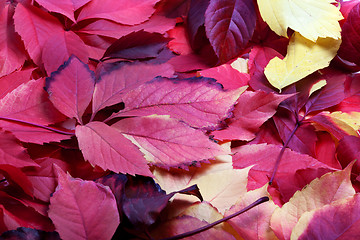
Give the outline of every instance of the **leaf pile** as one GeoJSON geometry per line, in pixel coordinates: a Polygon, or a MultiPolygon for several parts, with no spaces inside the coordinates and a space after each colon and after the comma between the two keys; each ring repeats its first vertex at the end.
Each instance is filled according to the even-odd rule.
{"type": "Polygon", "coordinates": [[[360,120],[360,1],[240,0],[137,0],[129,1],[93,0],[65,1],[45,0],[0,1],[0,169],[0,239],[181,239],[319,239],[356,238],[360,233],[357,224],[360,218],[360,162],[360,142],[359,138],[360,120]]]}

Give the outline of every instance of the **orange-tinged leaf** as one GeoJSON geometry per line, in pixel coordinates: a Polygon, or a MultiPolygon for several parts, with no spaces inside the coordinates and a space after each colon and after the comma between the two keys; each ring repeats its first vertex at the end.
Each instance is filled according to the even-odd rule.
{"type": "Polygon", "coordinates": [[[294,228],[290,239],[324,239],[325,236],[328,239],[357,239],[360,235],[360,230],[359,226],[360,220],[360,194],[357,194],[352,197],[347,198],[336,201],[319,209],[313,209],[315,210],[303,214],[294,228]]]}
{"type": "MultiPolygon", "coordinates": [[[[259,205],[252,209],[228,221],[233,228],[239,233],[239,235],[245,239],[275,239],[275,235],[270,226],[270,218],[274,211],[277,207],[272,200],[259,205]]],[[[225,217],[226,216],[230,215],[246,207],[261,197],[270,196],[267,190],[268,184],[265,184],[264,186],[258,189],[245,193],[236,203],[232,208],[225,213],[225,217]]]]}
{"type": "Polygon", "coordinates": [[[290,237],[292,230],[300,218],[304,213],[315,209],[320,208],[337,200],[352,196],[356,193],[351,183],[350,178],[351,169],[353,164],[350,164],[346,169],[332,173],[328,173],[324,175],[319,179],[314,180],[306,187],[302,191],[297,191],[291,199],[280,208],[276,209],[273,214],[271,220],[271,227],[279,239],[290,239],[290,237]]]}

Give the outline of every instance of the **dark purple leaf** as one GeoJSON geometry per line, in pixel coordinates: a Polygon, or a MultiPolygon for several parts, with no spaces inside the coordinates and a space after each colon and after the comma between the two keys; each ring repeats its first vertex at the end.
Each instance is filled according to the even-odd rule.
{"type": "Polygon", "coordinates": [[[3,233],[0,237],[1,239],[8,240],[62,240],[57,232],[47,232],[30,228],[28,228],[20,227],[15,230],[11,230],[3,233]]]}

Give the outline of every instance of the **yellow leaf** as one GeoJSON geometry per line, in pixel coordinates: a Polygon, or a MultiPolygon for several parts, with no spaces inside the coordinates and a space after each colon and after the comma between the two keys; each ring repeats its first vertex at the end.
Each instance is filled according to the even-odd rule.
{"type": "Polygon", "coordinates": [[[319,90],[327,84],[326,80],[322,79],[324,80],[321,80],[314,84],[311,88],[309,92],[309,96],[313,95],[311,94],[313,93],[318,90],[319,90]]]}
{"type": "Polygon", "coordinates": [[[248,73],[248,59],[240,58],[237,59],[233,62],[231,63],[231,67],[237,70],[242,73],[248,73]]]}
{"type": "Polygon", "coordinates": [[[338,111],[328,114],[328,115],[340,128],[347,132],[351,135],[353,135],[357,136],[356,131],[359,131],[360,127],[360,112],[355,112],[345,113],[338,111]]]}
{"type": "Polygon", "coordinates": [[[315,1],[311,0],[257,0],[261,16],[271,29],[279,35],[287,37],[287,29],[290,28],[298,32],[306,38],[314,42],[320,37],[323,38],[327,38],[340,39],[341,35],[340,33],[341,29],[338,22],[339,20],[344,19],[338,8],[332,4],[337,2],[333,0],[319,0],[315,1]]]}
{"type": "Polygon", "coordinates": [[[340,46],[341,40],[335,40],[331,38],[319,38],[315,43],[303,37],[299,33],[295,32],[291,38],[288,48],[286,57],[282,60],[277,57],[273,58],[268,64],[265,69],[265,74],[271,85],[280,90],[285,87],[300,80],[305,77],[318,70],[327,67],[332,59],[334,58],[340,46]]]}

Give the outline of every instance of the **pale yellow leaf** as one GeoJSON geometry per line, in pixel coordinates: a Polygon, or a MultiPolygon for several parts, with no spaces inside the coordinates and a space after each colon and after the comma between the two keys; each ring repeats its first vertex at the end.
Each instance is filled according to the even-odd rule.
{"type": "Polygon", "coordinates": [[[240,58],[237,59],[233,62],[231,63],[231,67],[237,70],[242,73],[248,73],[248,59],[240,58]]]}
{"type": "Polygon", "coordinates": [[[319,90],[325,86],[327,84],[326,80],[322,79],[324,80],[321,80],[314,84],[311,88],[309,92],[309,96],[313,95],[311,94],[313,93],[318,90],[319,90]]]}
{"type": "Polygon", "coordinates": [[[329,114],[328,115],[338,126],[339,127],[350,134],[351,135],[357,136],[357,133],[355,132],[359,131],[360,127],[360,112],[352,112],[348,113],[337,111],[329,114]]]}
{"type": "Polygon", "coordinates": [[[337,2],[333,0],[315,0],[317,1],[309,0],[257,0],[261,16],[271,29],[279,35],[287,37],[287,29],[290,28],[298,32],[306,38],[314,42],[319,38],[317,37],[325,38],[327,37],[335,39],[341,39],[341,29],[338,21],[344,18],[343,17],[338,8],[332,4],[337,2]]]}
{"type": "Polygon", "coordinates": [[[318,70],[327,67],[336,54],[342,40],[337,40],[330,38],[319,38],[315,43],[303,37],[299,33],[295,32],[291,38],[288,48],[286,57],[282,60],[280,58],[276,57],[270,60],[264,71],[267,78],[271,85],[280,90],[285,87],[300,80],[305,77],[318,70]]]}

